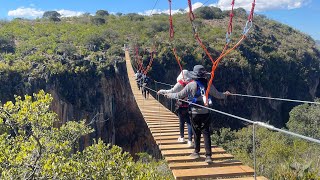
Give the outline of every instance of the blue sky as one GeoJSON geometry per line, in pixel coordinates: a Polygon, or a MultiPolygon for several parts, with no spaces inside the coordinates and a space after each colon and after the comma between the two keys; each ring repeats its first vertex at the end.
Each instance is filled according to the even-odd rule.
{"type": "MultiPolygon", "coordinates": [[[[104,9],[116,14],[116,12],[127,13],[132,12],[150,15],[150,10],[154,7],[156,0],[77,0],[0,0],[0,19],[4,19],[9,20],[15,17],[21,17],[32,18],[41,17],[44,11],[55,10],[66,16],[72,16],[79,15],[85,12],[93,14],[100,9],[104,9]]],[[[310,35],[315,39],[320,40],[320,0],[256,0],[257,6],[256,4],[257,13],[266,15],[268,18],[276,20],[289,25],[300,31],[310,35]]],[[[231,0],[191,0],[195,8],[201,6],[202,4],[216,6],[222,9],[226,9],[230,8],[231,0]]],[[[152,13],[161,12],[167,12],[168,8],[168,0],[159,0],[152,13]]],[[[172,0],[172,8],[175,10],[187,8],[187,0],[172,0]]],[[[252,0],[235,0],[235,5],[249,10],[251,5],[252,0]]]]}

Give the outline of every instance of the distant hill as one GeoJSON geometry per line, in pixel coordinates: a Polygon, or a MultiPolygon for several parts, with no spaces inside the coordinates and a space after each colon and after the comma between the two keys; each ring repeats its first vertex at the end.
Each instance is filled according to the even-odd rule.
{"type": "Polygon", "coordinates": [[[316,40],[316,44],[319,49],[320,47],[320,40],[316,40]]]}

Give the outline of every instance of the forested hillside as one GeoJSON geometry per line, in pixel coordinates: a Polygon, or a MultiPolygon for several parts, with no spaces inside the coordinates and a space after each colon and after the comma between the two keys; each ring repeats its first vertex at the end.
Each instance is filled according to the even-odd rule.
{"type": "MultiPolygon", "coordinates": [[[[14,101],[14,95],[32,94],[42,89],[52,94],[53,101],[46,99],[46,103],[51,103],[51,109],[56,112],[58,117],[48,124],[58,127],[69,121],[86,119],[87,123],[97,119],[91,126],[94,130],[81,126],[80,130],[90,135],[79,137],[79,147],[60,144],[56,148],[65,148],[62,153],[69,154],[73,148],[82,150],[91,144],[103,151],[107,150],[97,141],[100,137],[104,142],[118,145],[132,154],[143,151],[153,154],[158,153],[140,113],[135,112],[136,106],[129,90],[128,80],[123,59],[124,55],[122,48],[125,43],[133,50],[132,57],[134,57],[134,48],[139,47],[141,56],[146,66],[150,57],[149,53],[154,48],[156,52],[154,62],[148,75],[155,80],[173,84],[180,70],[171,49],[174,46],[182,60],[183,68],[191,70],[195,64],[203,64],[209,71],[212,64],[194,38],[190,23],[184,11],[173,16],[175,37],[170,43],[168,30],[169,26],[168,15],[164,14],[145,16],[133,13],[113,15],[101,10],[94,16],[87,14],[77,17],[61,18],[53,12],[48,13],[42,18],[33,20],[21,19],[0,22],[0,100],[2,108],[7,101],[14,101]]],[[[320,54],[315,41],[309,36],[301,33],[288,26],[269,19],[261,15],[255,15],[254,24],[246,40],[221,62],[216,72],[214,84],[220,92],[227,90],[236,93],[307,100],[313,100],[320,96],[319,73],[320,54]]],[[[214,108],[254,120],[267,122],[278,127],[292,127],[288,121],[291,109],[300,104],[233,97],[229,97],[226,101],[215,101],[214,108]]],[[[224,46],[226,29],[229,19],[229,12],[215,8],[203,7],[196,10],[196,24],[200,37],[214,58],[218,57],[224,46]]],[[[235,13],[232,38],[232,45],[240,38],[247,16],[244,9],[236,9],[235,13]]],[[[232,119],[213,114],[213,128],[228,127],[238,129],[246,125],[232,119]]],[[[5,163],[18,167],[24,159],[32,156],[35,168],[39,163],[44,166],[44,161],[38,162],[37,156],[31,154],[33,149],[26,149],[26,154],[17,154],[18,162],[10,161],[5,163]]],[[[2,134],[0,138],[3,152],[8,143],[5,138],[8,127],[7,114],[2,110],[0,125],[6,124],[5,128],[0,128],[2,134]]],[[[57,167],[48,167],[37,171],[39,176],[52,178],[51,169],[57,167]]],[[[25,135],[32,140],[24,142],[18,146],[24,148],[31,144],[34,149],[38,147],[36,138],[25,135]]],[[[34,176],[35,169],[29,168],[26,161],[24,171],[20,174],[34,176]]],[[[239,135],[230,132],[232,141],[242,141],[242,129],[239,135]]],[[[269,131],[260,132],[268,143],[268,137],[277,139],[279,135],[269,136],[269,131]]],[[[21,114],[9,102],[9,108],[15,109],[9,114],[21,114]]],[[[63,171],[54,178],[63,177],[65,172],[62,165],[58,167],[63,171]]],[[[43,153],[55,154],[49,145],[43,153]]],[[[74,161],[86,157],[81,155],[67,160],[74,161]]],[[[136,172],[140,170],[131,166],[127,171],[136,172]]],[[[161,172],[155,176],[160,179],[167,175],[161,172]]],[[[315,118],[314,123],[319,126],[318,118],[313,116],[305,119],[315,118]]],[[[148,173],[141,172],[141,177],[150,177],[148,173]]],[[[64,166],[71,172],[70,179],[74,172],[69,166],[64,166]]],[[[6,151],[6,156],[1,161],[9,158],[10,153],[6,151]]],[[[285,156],[290,159],[295,155],[289,153],[285,156]]],[[[287,146],[291,146],[294,142],[283,142],[287,146]]],[[[269,171],[260,171],[271,177],[269,171]]],[[[230,148],[245,147],[240,144],[230,148]]],[[[242,151],[238,153],[246,158],[248,154],[243,155],[242,151]]],[[[274,178],[283,176],[275,173],[274,178]]],[[[0,172],[9,167],[3,166],[0,172]]],[[[316,167],[311,163],[312,171],[316,167]]],[[[41,143],[48,141],[48,136],[41,143]]],[[[87,149],[89,153],[95,150],[87,149]]],[[[121,150],[115,149],[115,154],[121,150]]],[[[80,169],[86,169],[78,164],[80,169]]],[[[144,167],[143,163],[137,167],[144,167]]],[[[59,161],[60,156],[54,161],[59,161]]]]}

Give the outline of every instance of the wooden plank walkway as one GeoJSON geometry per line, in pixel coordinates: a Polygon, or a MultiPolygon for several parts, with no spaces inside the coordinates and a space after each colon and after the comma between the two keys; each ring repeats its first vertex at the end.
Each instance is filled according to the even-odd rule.
{"type": "MultiPolygon", "coordinates": [[[[138,89],[134,76],[134,72],[131,65],[129,52],[125,51],[127,71],[131,87],[138,106],[154,138],[160,149],[163,156],[168,163],[173,174],[176,179],[200,179],[204,178],[238,180],[253,180],[254,170],[250,167],[242,164],[240,161],[234,160],[232,155],[227,153],[224,149],[212,145],[212,158],[214,162],[211,165],[204,162],[205,157],[203,155],[205,151],[203,141],[201,143],[201,148],[200,153],[202,153],[200,159],[194,160],[188,156],[193,152],[193,148],[189,148],[186,144],[177,142],[177,138],[179,137],[179,120],[177,116],[162,105],[150,95],[148,99],[144,99],[141,93],[138,89]]],[[[268,178],[262,177],[257,177],[258,180],[265,180],[268,178]]]]}

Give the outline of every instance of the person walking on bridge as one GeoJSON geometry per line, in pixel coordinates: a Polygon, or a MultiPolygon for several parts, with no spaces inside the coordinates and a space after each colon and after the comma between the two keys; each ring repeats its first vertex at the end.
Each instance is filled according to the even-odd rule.
{"type": "MultiPolygon", "coordinates": [[[[192,134],[192,129],[190,121],[189,108],[189,104],[185,102],[181,101],[178,100],[176,103],[176,111],[178,115],[179,119],[180,137],[178,138],[178,142],[185,142],[184,137],[184,129],[185,123],[187,124],[188,134],[188,139],[187,143],[189,147],[193,147],[192,138],[193,132],[192,134]]],[[[188,83],[192,81],[191,77],[190,79],[189,71],[187,70],[183,70],[179,75],[177,78],[177,82],[174,86],[174,87],[168,90],[161,89],[156,93],[161,94],[173,93],[181,91],[188,83]]],[[[184,99],[187,100],[187,98],[184,99]]]]}
{"type": "MultiPolygon", "coordinates": [[[[195,105],[190,106],[191,114],[191,123],[194,134],[194,152],[190,156],[191,158],[196,159],[200,158],[200,146],[201,132],[203,135],[205,147],[205,156],[206,154],[205,162],[212,163],[212,157],[211,159],[212,154],[210,133],[209,128],[210,127],[209,110],[195,105]]],[[[205,93],[207,86],[208,81],[206,77],[207,73],[205,69],[202,65],[196,65],[190,73],[190,77],[195,80],[186,85],[180,92],[176,93],[170,93],[166,94],[166,97],[176,99],[182,99],[188,96],[193,97],[192,104],[198,104],[203,106],[208,103],[208,104],[212,103],[210,99],[206,99],[205,93]]],[[[224,99],[230,94],[229,90],[223,93],[219,92],[212,84],[209,94],[214,97],[218,99],[224,99]]]]}

